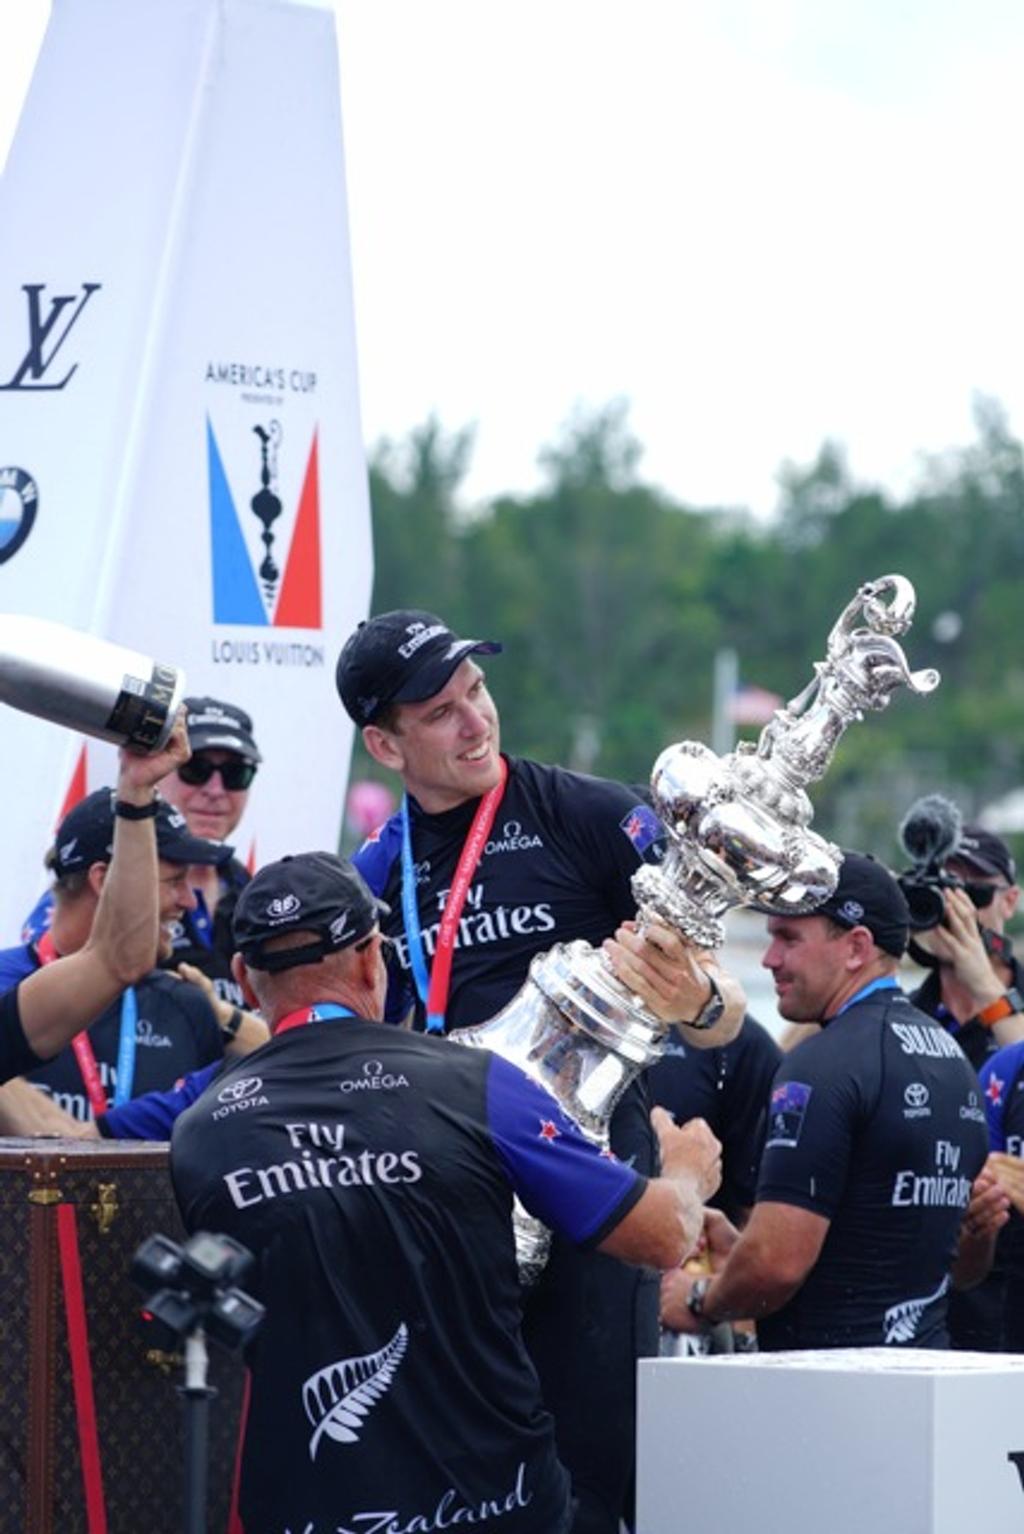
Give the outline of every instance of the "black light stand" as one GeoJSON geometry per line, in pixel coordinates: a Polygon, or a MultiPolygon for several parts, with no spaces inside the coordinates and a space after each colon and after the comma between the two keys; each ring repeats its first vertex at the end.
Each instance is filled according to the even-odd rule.
{"type": "Polygon", "coordinates": [[[230,1352],[239,1352],[257,1332],[266,1309],[236,1286],[254,1261],[251,1252],[230,1237],[199,1232],[181,1246],[162,1234],[148,1238],[136,1251],[131,1270],[132,1281],[148,1295],[141,1313],[148,1337],[156,1345],[171,1350],[184,1343],[185,1381],[177,1388],[184,1401],[184,1477],[183,1534],[206,1534],[209,1406],[217,1391],[207,1385],[207,1335],[230,1352]]]}

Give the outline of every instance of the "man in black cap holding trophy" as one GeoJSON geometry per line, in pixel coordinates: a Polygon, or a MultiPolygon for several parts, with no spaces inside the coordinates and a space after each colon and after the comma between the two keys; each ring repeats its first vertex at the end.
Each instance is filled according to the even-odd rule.
{"type": "MultiPolygon", "coordinates": [[[[495,641],[459,638],[438,615],[403,609],[374,617],[351,634],[338,660],[336,685],[374,760],[399,774],[405,789],[401,811],[369,838],[353,859],[370,885],[391,907],[382,924],[395,943],[386,1017],[393,1022],[412,1014],[414,1027],[445,1032],[478,1023],[497,1013],[523,985],[533,956],[576,938],[603,948],[618,979],[660,1018],[678,1023],[684,1038],[698,1048],[726,1042],[739,1030],[744,1010],[743,989],[666,926],[654,922],[640,935],[630,880],[642,863],[661,860],[665,832],[655,813],[624,785],[501,754],[498,712],[477,659],[502,649],[495,641]]],[[[527,1301],[523,1332],[554,1419],[560,1457],[570,1470],[577,1501],[576,1534],[616,1534],[628,1497],[634,1457],[636,1358],[658,1351],[658,1285],[639,1274],[556,1239],[546,1271],[527,1301]]],[[[656,1170],[657,1152],[645,1083],[639,1079],[625,1092],[610,1122],[611,1149],[643,1173],[656,1170]]]]}

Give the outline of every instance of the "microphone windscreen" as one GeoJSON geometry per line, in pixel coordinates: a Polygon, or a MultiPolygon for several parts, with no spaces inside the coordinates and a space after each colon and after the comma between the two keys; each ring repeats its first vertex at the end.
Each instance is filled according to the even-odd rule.
{"type": "Polygon", "coordinates": [[[921,798],[910,807],[899,828],[899,834],[903,847],[916,865],[941,864],[950,856],[959,844],[962,830],[962,816],[957,806],[942,795],[932,794],[921,798]]]}

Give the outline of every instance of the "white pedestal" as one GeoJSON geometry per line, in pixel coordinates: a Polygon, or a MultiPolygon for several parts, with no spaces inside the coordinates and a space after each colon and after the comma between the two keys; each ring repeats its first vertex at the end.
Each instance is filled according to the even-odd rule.
{"type": "Polygon", "coordinates": [[[723,1357],[641,1360],[639,1380],[637,1534],[749,1534],[969,1534],[982,1527],[1024,1530],[1024,1356],[878,1348],[723,1357]]]}

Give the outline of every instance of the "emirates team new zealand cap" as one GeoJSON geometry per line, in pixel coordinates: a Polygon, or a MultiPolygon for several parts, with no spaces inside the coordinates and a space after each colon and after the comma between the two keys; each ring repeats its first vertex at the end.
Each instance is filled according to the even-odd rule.
{"type": "Polygon", "coordinates": [[[232,920],[235,945],[251,968],[273,972],[316,962],[365,938],[390,908],[374,896],[360,874],[348,861],[328,852],[315,852],[285,857],[260,869],[240,893],[232,920]],[[267,946],[282,935],[296,932],[311,933],[311,941],[299,947],[268,952],[267,946]]]}
{"type": "MultiPolygon", "coordinates": [[[[113,853],[114,825],[114,791],[104,787],[86,796],[67,813],[58,828],[53,846],[46,856],[46,865],[57,878],[88,868],[95,862],[109,862],[113,853]]],[[[219,866],[231,859],[234,848],[195,836],[189,830],[184,816],[166,801],[159,800],[155,823],[158,857],[168,863],[219,866]]]]}
{"type": "Polygon", "coordinates": [[[336,667],[336,683],[344,708],[359,728],[370,724],[388,704],[424,701],[440,692],[464,658],[471,653],[498,654],[503,646],[492,640],[460,639],[439,617],[424,610],[400,610],[386,612],[361,623],[344,645],[336,667]]]}
{"type": "Polygon", "coordinates": [[[252,764],[260,764],[261,756],[253,735],[252,719],[248,713],[236,705],[209,697],[187,697],[184,702],[189,743],[194,752],[209,748],[218,748],[236,753],[252,764]]]}
{"type": "Polygon", "coordinates": [[[893,875],[880,863],[870,856],[844,850],[837,885],[832,895],[811,914],[827,916],[840,925],[850,929],[861,925],[870,931],[877,947],[899,958],[905,950],[909,934],[909,912],[904,895],[893,875]]]}

